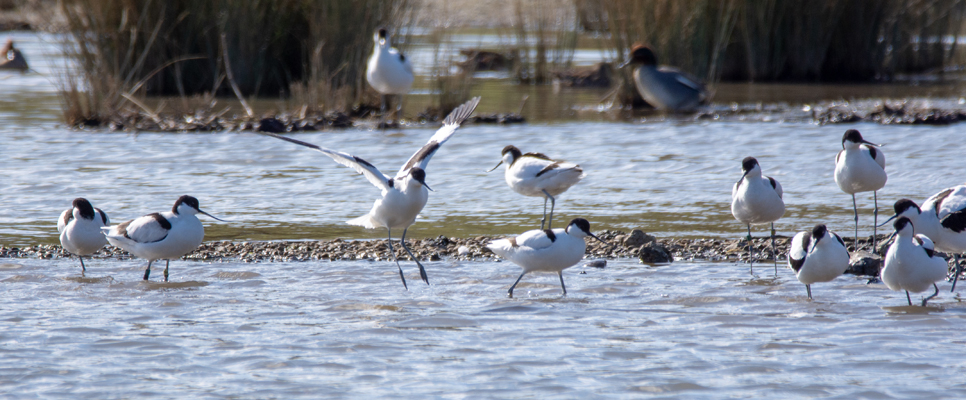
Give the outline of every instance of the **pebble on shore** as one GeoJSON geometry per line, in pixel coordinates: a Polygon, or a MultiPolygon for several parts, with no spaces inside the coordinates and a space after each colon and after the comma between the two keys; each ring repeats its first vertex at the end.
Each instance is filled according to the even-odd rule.
{"type": "MultiPolygon", "coordinates": [[[[330,260],[367,260],[386,261],[391,260],[385,240],[351,240],[336,239],[323,241],[298,241],[244,242],[214,241],[204,243],[196,250],[183,258],[189,260],[208,261],[287,262],[330,260]]],[[[660,239],[636,229],[629,232],[606,230],[597,235],[615,247],[610,247],[599,242],[587,242],[587,258],[636,258],[647,264],[667,264],[675,260],[696,261],[724,261],[747,262],[747,242],[743,239],[660,239]]],[[[437,261],[447,257],[459,260],[489,260],[497,257],[484,246],[496,237],[451,238],[440,236],[436,238],[430,238],[408,241],[415,255],[422,260],[437,261]]],[[[0,258],[38,258],[42,259],[65,258],[71,256],[58,245],[36,245],[22,248],[0,246],[0,258]]],[[[876,276],[882,262],[880,256],[865,252],[854,253],[847,274],[876,276]]],[[[92,256],[97,259],[131,259],[131,254],[112,246],[106,246],[92,256]]],[[[770,258],[770,238],[762,237],[752,240],[757,253],[770,258]]],[[[790,239],[786,237],[777,237],[779,262],[784,263],[790,239]]],[[[397,247],[396,256],[401,260],[412,260],[405,251],[397,247]]],[[[851,245],[851,241],[846,239],[847,245],[851,245]]]]}

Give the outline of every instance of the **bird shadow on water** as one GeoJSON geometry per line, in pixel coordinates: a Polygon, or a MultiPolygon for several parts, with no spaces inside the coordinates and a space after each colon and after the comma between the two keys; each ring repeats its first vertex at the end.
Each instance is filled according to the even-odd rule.
{"type": "Polygon", "coordinates": [[[737,282],[737,286],[763,286],[772,287],[781,286],[783,282],[780,276],[774,276],[760,277],[756,275],[749,278],[729,279],[729,280],[737,282]]]}
{"type": "Polygon", "coordinates": [[[139,284],[141,288],[148,290],[180,289],[188,289],[208,286],[210,283],[203,281],[195,281],[173,282],[164,282],[142,281],[139,284]]]}
{"type": "Polygon", "coordinates": [[[930,314],[940,312],[945,312],[945,307],[928,305],[924,307],[917,305],[902,305],[900,306],[882,306],[881,309],[891,314],[930,314]]]}
{"type": "Polygon", "coordinates": [[[70,277],[66,277],[62,278],[63,280],[81,284],[91,284],[106,283],[108,284],[116,282],[113,276],[94,277],[78,276],[74,276],[70,277]]]}

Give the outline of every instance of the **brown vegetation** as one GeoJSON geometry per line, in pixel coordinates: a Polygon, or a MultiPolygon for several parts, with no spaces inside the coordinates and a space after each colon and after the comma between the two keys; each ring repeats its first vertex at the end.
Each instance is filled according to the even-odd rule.
{"type": "Polygon", "coordinates": [[[70,124],[87,121],[103,120],[136,103],[129,98],[144,95],[171,95],[186,96],[203,93],[234,95],[225,79],[230,71],[243,96],[280,96],[293,91],[307,104],[316,107],[335,101],[342,107],[365,97],[367,88],[364,81],[365,61],[371,49],[372,34],[378,26],[387,25],[398,30],[412,14],[414,0],[339,0],[319,2],[294,0],[252,1],[235,0],[174,1],[63,0],[61,10],[67,22],[67,34],[63,49],[76,63],[78,69],[68,69],[60,83],[65,101],[65,117],[70,124]]]}

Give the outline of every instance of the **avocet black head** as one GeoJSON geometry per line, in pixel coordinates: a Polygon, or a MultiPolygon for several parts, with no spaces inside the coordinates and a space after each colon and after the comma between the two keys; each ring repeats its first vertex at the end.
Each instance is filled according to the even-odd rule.
{"type": "Polygon", "coordinates": [[[200,213],[219,221],[226,222],[200,209],[200,204],[197,198],[187,195],[183,195],[177,200],[172,208],[172,213],[180,216],[180,211],[184,211],[187,210],[193,214],[196,213],[200,213]],[[183,204],[187,208],[181,208],[183,204]]]}
{"type": "Polygon", "coordinates": [[[432,191],[434,190],[425,183],[426,173],[422,168],[418,167],[414,167],[410,172],[411,177],[418,182],[427,188],[428,190],[432,191]]]}
{"type": "Polygon", "coordinates": [[[749,171],[751,171],[754,167],[759,165],[759,164],[756,158],[752,157],[748,156],[750,157],[745,157],[742,161],[742,171],[746,173],[749,171]]]}
{"type": "Polygon", "coordinates": [[[81,218],[88,220],[92,220],[96,217],[95,213],[94,208],[88,200],[84,198],[75,198],[72,203],[72,207],[78,210],[81,218]]]}
{"type": "Polygon", "coordinates": [[[379,29],[378,27],[375,37],[375,41],[381,44],[386,42],[388,38],[388,32],[386,28],[384,27],[380,27],[379,29]]]}
{"type": "Polygon", "coordinates": [[[574,218],[568,225],[565,229],[566,233],[573,236],[580,237],[589,236],[613,248],[614,246],[601,239],[592,233],[591,234],[589,221],[583,218],[574,218]],[[575,232],[573,228],[578,229],[575,232]]]}
{"type": "Polygon", "coordinates": [[[849,142],[857,144],[865,144],[873,146],[879,146],[881,145],[864,140],[859,131],[854,129],[848,129],[843,136],[842,143],[843,149],[846,148],[846,143],[849,142]]]}
{"type": "Polygon", "coordinates": [[[501,152],[501,160],[496,166],[486,172],[491,172],[496,169],[505,162],[509,165],[522,156],[522,152],[518,148],[513,145],[507,145],[501,152]]]}
{"type": "Polygon", "coordinates": [[[919,216],[922,212],[920,207],[912,200],[905,198],[897,201],[894,205],[895,214],[878,226],[883,226],[887,224],[891,221],[899,217],[906,216],[904,217],[919,216]]]}
{"type": "Polygon", "coordinates": [[[817,241],[824,237],[827,233],[827,227],[823,224],[819,224],[815,226],[814,226],[811,233],[813,239],[817,241]]]}
{"type": "Polygon", "coordinates": [[[921,214],[921,210],[919,206],[913,201],[909,199],[905,198],[897,201],[894,205],[894,210],[897,215],[901,215],[909,211],[914,209],[915,214],[921,214]]]}
{"type": "Polygon", "coordinates": [[[898,233],[900,232],[908,226],[910,228],[914,231],[914,226],[909,218],[905,217],[900,217],[893,224],[895,232],[898,233]]]}
{"type": "Polygon", "coordinates": [[[761,168],[756,158],[748,156],[750,157],[745,157],[742,161],[742,173],[743,171],[742,178],[743,178],[749,174],[756,167],[761,168]]]}

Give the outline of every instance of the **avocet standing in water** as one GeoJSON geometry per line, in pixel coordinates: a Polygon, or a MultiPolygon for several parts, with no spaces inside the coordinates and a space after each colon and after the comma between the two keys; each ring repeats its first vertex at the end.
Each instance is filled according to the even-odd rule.
{"type": "Polygon", "coordinates": [[[425,182],[426,175],[425,170],[431,158],[442,144],[446,142],[473,112],[481,99],[476,97],[453,110],[443,121],[443,127],[438,130],[423,147],[414,154],[409,159],[392,178],[379,171],[375,166],[363,159],[349,154],[328,149],[309,143],[282,136],[264,132],[258,133],[314,149],[330,157],[338,163],[351,168],[366,177],[368,181],[381,190],[381,198],[375,201],[369,214],[347,221],[348,224],[373,229],[383,227],[387,229],[389,249],[396,263],[404,287],[408,290],[406,281],[393,249],[391,232],[394,228],[403,230],[400,241],[403,248],[418,265],[421,279],[428,284],[428,277],[423,266],[404,243],[407,231],[427,202],[429,186],[425,182]]]}
{"type": "Polygon", "coordinates": [[[170,260],[179,258],[193,251],[201,244],[204,237],[204,227],[196,215],[200,213],[217,220],[225,222],[200,209],[199,201],[191,196],[185,195],[178,198],[170,211],[148,214],[115,226],[102,228],[109,242],[113,245],[123,249],[137,257],[149,260],[142,279],[149,280],[152,262],[158,260],[165,260],[166,264],[163,274],[165,282],[168,282],[170,260]]]}
{"type": "Polygon", "coordinates": [[[63,248],[70,253],[78,256],[82,267],[82,274],[87,271],[83,261],[83,256],[90,256],[105,245],[107,241],[100,229],[110,224],[107,214],[100,209],[93,207],[86,198],[75,198],[72,203],[72,207],[62,212],[58,221],[58,229],[60,242],[63,248]]]}
{"type": "Polygon", "coordinates": [[[788,265],[796,274],[798,280],[806,286],[808,299],[812,299],[810,284],[818,282],[829,282],[848,270],[850,257],[843,240],[835,233],[827,230],[826,225],[818,224],[809,232],[800,232],[794,236],[788,254],[788,265]]]}
{"type": "Polygon", "coordinates": [[[508,290],[508,297],[513,297],[513,290],[525,274],[532,271],[540,271],[557,272],[560,280],[563,296],[567,294],[561,271],[576,264],[584,257],[586,245],[583,237],[590,236],[609,246],[606,242],[590,232],[590,226],[588,220],[581,218],[575,218],[565,229],[530,230],[512,238],[495,240],[490,242],[486,247],[496,254],[507,259],[523,268],[523,272],[508,290]]]}
{"type": "Polygon", "coordinates": [[[844,133],[842,140],[843,149],[837,154],[834,175],[834,179],[841,190],[852,196],[854,212],[855,230],[855,237],[854,248],[858,251],[858,214],[855,193],[873,191],[874,197],[874,228],[872,240],[872,252],[876,251],[877,217],[878,213],[877,202],[877,191],[886,185],[887,175],[885,171],[885,158],[883,153],[877,149],[881,145],[865,141],[858,130],[850,129],[844,133]]]}
{"type": "Polygon", "coordinates": [[[381,110],[384,117],[386,110],[386,95],[403,95],[408,93],[414,82],[413,68],[408,58],[391,45],[389,34],[385,28],[379,28],[374,35],[374,47],[372,55],[368,59],[366,74],[367,81],[375,90],[381,94],[381,110]]]}
{"type": "Polygon", "coordinates": [[[954,291],[961,271],[959,254],[966,251],[966,185],[958,185],[943,190],[927,199],[921,209],[914,201],[907,199],[901,199],[895,203],[894,207],[896,214],[886,222],[898,217],[908,217],[916,228],[917,232],[924,234],[934,241],[937,250],[953,255],[954,263],[953,281],[951,291],[954,291]]]}
{"type": "Polygon", "coordinates": [[[884,262],[884,267],[879,275],[888,288],[894,291],[906,290],[908,304],[912,305],[909,292],[919,293],[927,290],[931,284],[935,289],[935,293],[922,301],[922,306],[926,306],[927,301],[938,295],[938,286],[934,283],[944,280],[948,271],[948,265],[944,259],[934,254],[934,245],[930,238],[921,234],[915,234],[914,224],[906,217],[899,217],[893,224],[895,231],[895,239],[888,249],[884,262]]]}
{"type": "Polygon", "coordinates": [[[581,180],[585,175],[579,165],[564,162],[556,161],[541,153],[522,153],[516,146],[508,145],[502,151],[502,160],[492,169],[486,172],[492,171],[505,163],[505,180],[511,189],[525,196],[545,198],[541,230],[546,222],[548,230],[552,228],[552,218],[555,206],[555,197],[559,195],[581,180]],[[549,218],[546,211],[547,199],[551,202],[549,218]]]}
{"type": "Polygon", "coordinates": [[[742,162],[742,177],[733,185],[731,210],[734,217],[748,227],[749,264],[751,273],[753,274],[753,246],[751,234],[751,225],[771,223],[771,232],[773,256],[775,260],[775,272],[777,276],[777,252],[775,244],[775,235],[774,222],[782,217],[785,211],[782,186],[773,178],[766,176],[762,176],[762,170],[757,160],[753,157],[745,157],[742,162]]]}

